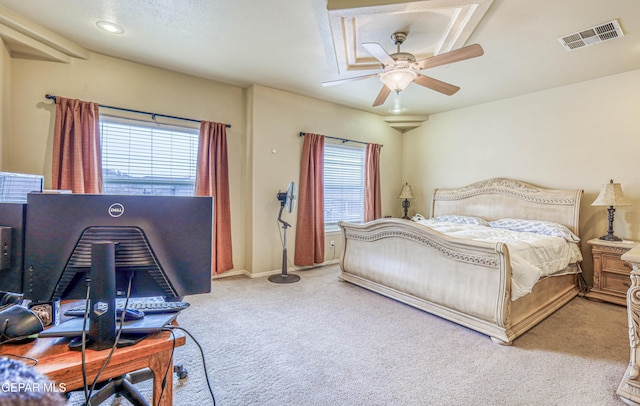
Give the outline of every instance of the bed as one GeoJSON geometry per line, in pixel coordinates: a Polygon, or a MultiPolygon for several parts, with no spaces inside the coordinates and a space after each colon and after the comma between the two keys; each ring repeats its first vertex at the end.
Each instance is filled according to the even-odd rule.
{"type": "MultiPolygon", "coordinates": [[[[448,235],[412,220],[385,218],[362,224],[341,223],[344,247],[340,263],[341,279],[415,307],[490,336],[494,342],[507,345],[572,299],[578,294],[579,256],[560,271],[539,277],[527,293],[519,292],[512,301],[512,266],[508,242],[482,241],[448,235]]],[[[539,222],[564,228],[575,238],[574,245],[579,245],[579,212],[582,189],[562,190],[547,189],[520,181],[506,178],[495,178],[454,189],[436,189],[433,194],[431,209],[431,219],[447,216],[460,219],[480,219],[491,223],[511,219],[539,222]]]]}

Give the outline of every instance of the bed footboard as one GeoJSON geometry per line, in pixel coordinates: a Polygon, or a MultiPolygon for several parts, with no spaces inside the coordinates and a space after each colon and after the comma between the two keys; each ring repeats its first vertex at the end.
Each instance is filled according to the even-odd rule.
{"type": "Polygon", "coordinates": [[[343,231],[344,248],[341,260],[342,279],[491,336],[494,341],[510,343],[514,337],[505,322],[508,318],[511,302],[511,271],[507,247],[502,243],[490,243],[455,239],[416,223],[398,219],[381,219],[369,223],[357,224],[339,223],[343,231]]]}

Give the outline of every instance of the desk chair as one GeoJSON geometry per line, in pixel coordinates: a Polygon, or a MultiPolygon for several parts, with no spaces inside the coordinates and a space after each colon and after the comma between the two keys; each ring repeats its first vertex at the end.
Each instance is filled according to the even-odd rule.
{"type": "MultiPolygon", "coordinates": [[[[97,384],[96,387],[97,391],[91,396],[90,401],[91,405],[99,405],[113,395],[117,397],[122,396],[135,406],[149,406],[149,403],[135,387],[134,385],[138,383],[153,379],[153,374],[149,367],[141,370],[126,374],[97,384]]],[[[188,376],[188,372],[181,364],[173,366],[173,371],[179,379],[184,379],[188,376]]]]}
{"type": "Polygon", "coordinates": [[[120,396],[124,397],[135,406],[149,406],[149,404],[139,391],[133,385],[153,378],[153,374],[150,369],[146,368],[145,369],[131,373],[115,378],[108,380],[97,385],[98,391],[93,394],[90,399],[91,405],[97,405],[105,401],[112,395],[120,396]]]}

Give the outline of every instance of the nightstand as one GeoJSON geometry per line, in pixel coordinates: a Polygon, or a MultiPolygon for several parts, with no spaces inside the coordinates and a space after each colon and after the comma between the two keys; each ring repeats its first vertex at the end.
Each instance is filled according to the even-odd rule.
{"type": "Polygon", "coordinates": [[[626,306],[626,295],[631,283],[630,277],[631,265],[627,262],[621,259],[621,256],[634,247],[640,244],[640,242],[634,241],[608,241],[597,239],[592,239],[587,242],[592,246],[593,264],[593,277],[594,281],[592,289],[586,295],[588,298],[600,300],[626,306]]]}

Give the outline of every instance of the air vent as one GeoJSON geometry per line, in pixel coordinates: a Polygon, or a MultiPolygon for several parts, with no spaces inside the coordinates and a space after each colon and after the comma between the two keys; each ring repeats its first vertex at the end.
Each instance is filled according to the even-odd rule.
{"type": "Polygon", "coordinates": [[[617,20],[612,20],[612,21],[596,26],[585,29],[578,32],[569,34],[558,38],[558,41],[564,46],[566,50],[573,50],[617,38],[621,37],[624,35],[617,20]]]}

